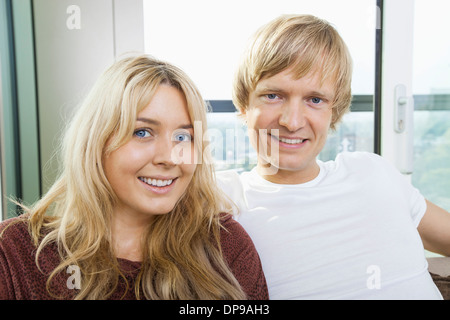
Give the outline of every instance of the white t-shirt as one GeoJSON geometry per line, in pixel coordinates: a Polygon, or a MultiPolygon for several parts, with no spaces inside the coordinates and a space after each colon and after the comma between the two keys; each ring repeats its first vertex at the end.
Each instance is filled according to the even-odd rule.
{"type": "Polygon", "coordinates": [[[426,210],[426,199],[399,172],[384,159],[374,154],[356,152],[339,154],[335,161],[324,162],[318,161],[320,173],[313,181],[297,185],[284,185],[271,183],[259,176],[255,169],[241,174],[231,171],[216,172],[219,185],[237,206],[239,211],[236,217],[252,238],[260,255],[268,286],[270,299],[443,299],[430,276],[422,242],[417,230],[418,225],[426,210]]]}

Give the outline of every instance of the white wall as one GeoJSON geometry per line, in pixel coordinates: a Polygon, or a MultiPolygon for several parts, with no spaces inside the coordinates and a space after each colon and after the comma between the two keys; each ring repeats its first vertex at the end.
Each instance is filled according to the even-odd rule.
{"type": "Polygon", "coordinates": [[[68,117],[76,106],[81,102],[101,72],[117,58],[127,52],[144,52],[144,38],[142,0],[33,0],[35,37],[39,118],[40,150],[43,192],[47,191],[49,186],[53,183],[57,169],[57,159],[52,158],[62,129],[68,117]]]}

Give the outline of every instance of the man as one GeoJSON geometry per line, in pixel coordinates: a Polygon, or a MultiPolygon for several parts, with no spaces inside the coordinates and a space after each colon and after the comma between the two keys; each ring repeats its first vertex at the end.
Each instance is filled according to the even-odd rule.
{"type": "Polygon", "coordinates": [[[427,270],[424,248],[446,255],[450,254],[450,214],[426,200],[399,172],[380,156],[360,152],[339,154],[335,161],[323,162],[315,160],[324,146],[329,130],[333,130],[350,106],[352,63],[347,47],[335,29],[326,22],[311,16],[282,16],[262,27],[256,34],[242,61],[235,79],[233,101],[247,124],[252,144],[258,152],[257,168],[239,175],[228,171],[217,173],[220,186],[238,207],[237,218],[251,236],[260,255],[267,280],[271,299],[442,299],[427,270]]]}

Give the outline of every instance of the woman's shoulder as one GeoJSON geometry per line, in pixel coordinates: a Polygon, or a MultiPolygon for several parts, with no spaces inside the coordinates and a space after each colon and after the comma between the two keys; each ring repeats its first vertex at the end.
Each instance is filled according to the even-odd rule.
{"type": "Polygon", "coordinates": [[[48,275],[59,263],[59,258],[57,250],[55,246],[46,246],[39,257],[39,269],[37,266],[36,256],[37,248],[30,233],[29,228],[30,223],[28,217],[24,216],[20,216],[6,220],[0,223],[0,276],[3,277],[3,284],[0,282],[0,286],[8,288],[7,297],[13,297],[16,299],[47,299],[51,298],[46,289],[46,282],[48,275]]]}
{"type": "Polygon", "coordinates": [[[27,238],[31,238],[28,229],[29,224],[28,219],[24,216],[19,216],[11,218],[0,222],[0,244],[6,241],[9,242],[20,240],[27,238]]]}
{"type": "Polygon", "coordinates": [[[27,218],[22,216],[11,218],[0,223],[0,250],[6,258],[11,259],[21,259],[27,257],[35,250],[35,246],[32,240],[31,235],[29,231],[29,222],[27,218]]]}
{"type": "Polygon", "coordinates": [[[229,214],[222,217],[221,244],[223,253],[234,275],[246,293],[249,299],[268,299],[268,294],[267,285],[259,256],[251,238],[240,224],[229,214]]]}
{"type": "Polygon", "coordinates": [[[228,239],[233,241],[245,239],[251,240],[249,236],[245,230],[237,220],[235,220],[233,214],[227,214],[223,213],[221,216],[221,234],[222,238],[224,236],[228,239]]]}
{"type": "Polygon", "coordinates": [[[236,259],[244,254],[248,254],[254,251],[256,254],[256,251],[253,242],[248,234],[238,221],[235,220],[232,214],[222,214],[221,223],[221,244],[222,250],[227,258],[232,261],[236,259]]]}
{"type": "MultiPolygon", "coordinates": [[[[8,219],[0,223],[0,250],[6,258],[14,260],[30,260],[35,264],[34,256],[35,256],[37,245],[33,239],[30,229],[30,221],[27,215],[20,216],[8,219]]],[[[52,268],[55,261],[54,261],[58,255],[56,245],[52,242],[49,246],[45,246],[42,251],[43,255],[42,262],[44,266],[51,263],[52,268]]],[[[43,231],[44,235],[48,231],[43,231]]]]}

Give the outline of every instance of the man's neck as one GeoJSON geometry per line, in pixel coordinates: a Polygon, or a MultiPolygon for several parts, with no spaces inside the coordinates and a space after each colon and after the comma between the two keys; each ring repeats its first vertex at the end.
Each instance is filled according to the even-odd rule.
{"type": "Polygon", "coordinates": [[[275,171],[273,166],[268,167],[257,165],[257,173],[264,179],[272,183],[279,184],[284,184],[288,185],[301,184],[314,180],[319,175],[320,171],[320,166],[316,163],[314,167],[303,170],[284,170],[278,167],[275,171]]]}

